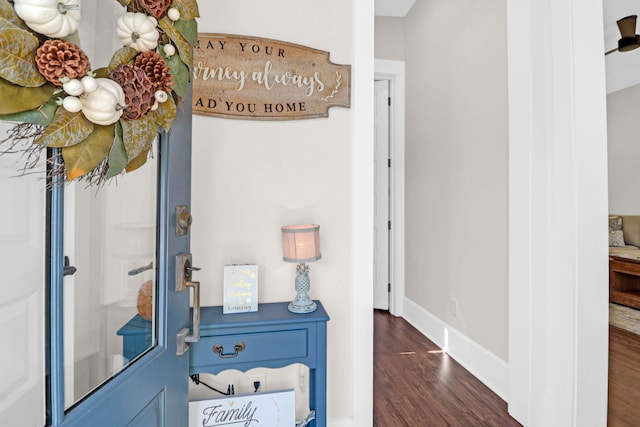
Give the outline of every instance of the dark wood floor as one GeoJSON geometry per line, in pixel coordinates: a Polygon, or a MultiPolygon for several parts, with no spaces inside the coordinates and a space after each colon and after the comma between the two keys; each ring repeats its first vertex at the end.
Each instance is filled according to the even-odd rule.
{"type": "Polygon", "coordinates": [[[506,403],[477,379],[409,324],[404,319],[392,316],[388,312],[376,310],[374,316],[374,427],[425,427],[458,426],[462,427],[489,426],[502,427],[521,425],[508,415],[506,403]]]}
{"type": "Polygon", "coordinates": [[[640,336],[610,325],[609,346],[609,389],[608,412],[608,427],[634,427],[640,425],[640,336]]]}
{"type": "MultiPolygon", "coordinates": [[[[374,427],[500,426],[521,426],[507,414],[507,404],[403,319],[392,316],[387,312],[376,310],[374,316],[375,325],[374,348],[374,427]]],[[[640,336],[610,325],[609,346],[609,380],[608,427],[634,427],[640,425],[640,336]]]]}

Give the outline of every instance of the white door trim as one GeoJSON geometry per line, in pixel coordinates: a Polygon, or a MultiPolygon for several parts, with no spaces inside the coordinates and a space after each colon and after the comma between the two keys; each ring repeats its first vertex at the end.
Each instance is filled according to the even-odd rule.
{"type": "Polygon", "coordinates": [[[509,387],[508,395],[509,411],[524,426],[605,426],[607,421],[608,295],[607,239],[606,226],[607,204],[606,98],[603,49],[602,0],[507,0],[509,91],[509,387]]]}
{"type": "MultiPolygon", "coordinates": [[[[352,255],[353,259],[351,293],[353,304],[351,316],[352,347],[345,352],[351,355],[352,376],[342,389],[350,391],[352,404],[351,422],[352,426],[373,426],[373,308],[373,187],[374,183],[373,168],[373,149],[374,127],[373,117],[374,89],[374,4],[369,0],[354,0],[354,13],[352,22],[354,30],[352,70],[352,81],[358,82],[352,93],[352,133],[353,147],[352,158],[353,170],[352,255]]],[[[329,420],[329,425],[338,425],[333,420],[329,420]]]]}
{"type": "Polygon", "coordinates": [[[375,79],[385,79],[390,81],[390,95],[392,99],[390,111],[390,151],[392,162],[390,177],[391,194],[390,201],[390,218],[392,225],[390,240],[390,266],[391,290],[389,308],[392,315],[403,316],[403,303],[405,291],[405,259],[404,250],[405,224],[404,220],[405,190],[405,61],[375,59],[374,63],[375,79]]]}

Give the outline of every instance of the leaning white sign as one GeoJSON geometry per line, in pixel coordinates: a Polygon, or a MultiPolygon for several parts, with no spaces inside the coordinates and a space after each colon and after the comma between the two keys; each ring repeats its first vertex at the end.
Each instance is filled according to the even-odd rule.
{"type": "Polygon", "coordinates": [[[230,396],[226,397],[189,402],[189,427],[234,427],[295,427],[295,405],[294,390],[230,396]]]}

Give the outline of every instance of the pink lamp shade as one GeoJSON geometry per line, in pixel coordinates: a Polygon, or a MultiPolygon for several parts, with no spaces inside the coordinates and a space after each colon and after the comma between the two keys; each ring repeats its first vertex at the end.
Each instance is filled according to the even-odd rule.
{"type": "Polygon", "coordinates": [[[281,227],[283,243],[283,258],[285,262],[302,263],[319,260],[321,258],[319,232],[319,225],[313,224],[305,224],[301,225],[290,225],[281,227]]]}

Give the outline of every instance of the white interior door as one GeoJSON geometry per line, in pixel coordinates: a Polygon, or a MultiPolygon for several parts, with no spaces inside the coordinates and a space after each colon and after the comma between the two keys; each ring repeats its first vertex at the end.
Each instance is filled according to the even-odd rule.
{"type": "MultiPolygon", "coordinates": [[[[44,301],[45,183],[32,175],[16,178],[17,170],[20,166],[20,155],[3,154],[0,158],[0,198],[2,205],[0,212],[0,305],[0,400],[0,426],[43,426],[45,422],[45,386],[44,301]]],[[[8,125],[0,122],[0,133],[3,139],[8,125]]]]}
{"type": "Polygon", "coordinates": [[[374,164],[375,172],[374,197],[375,201],[374,224],[374,308],[388,310],[389,306],[390,280],[389,271],[389,247],[391,227],[389,210],[390,196],[390,175],[389,164],[390,160],[389,137],[389,80],[376,80],[375,85],[375,128],[374,137],[375,151],[374,164]]]}

